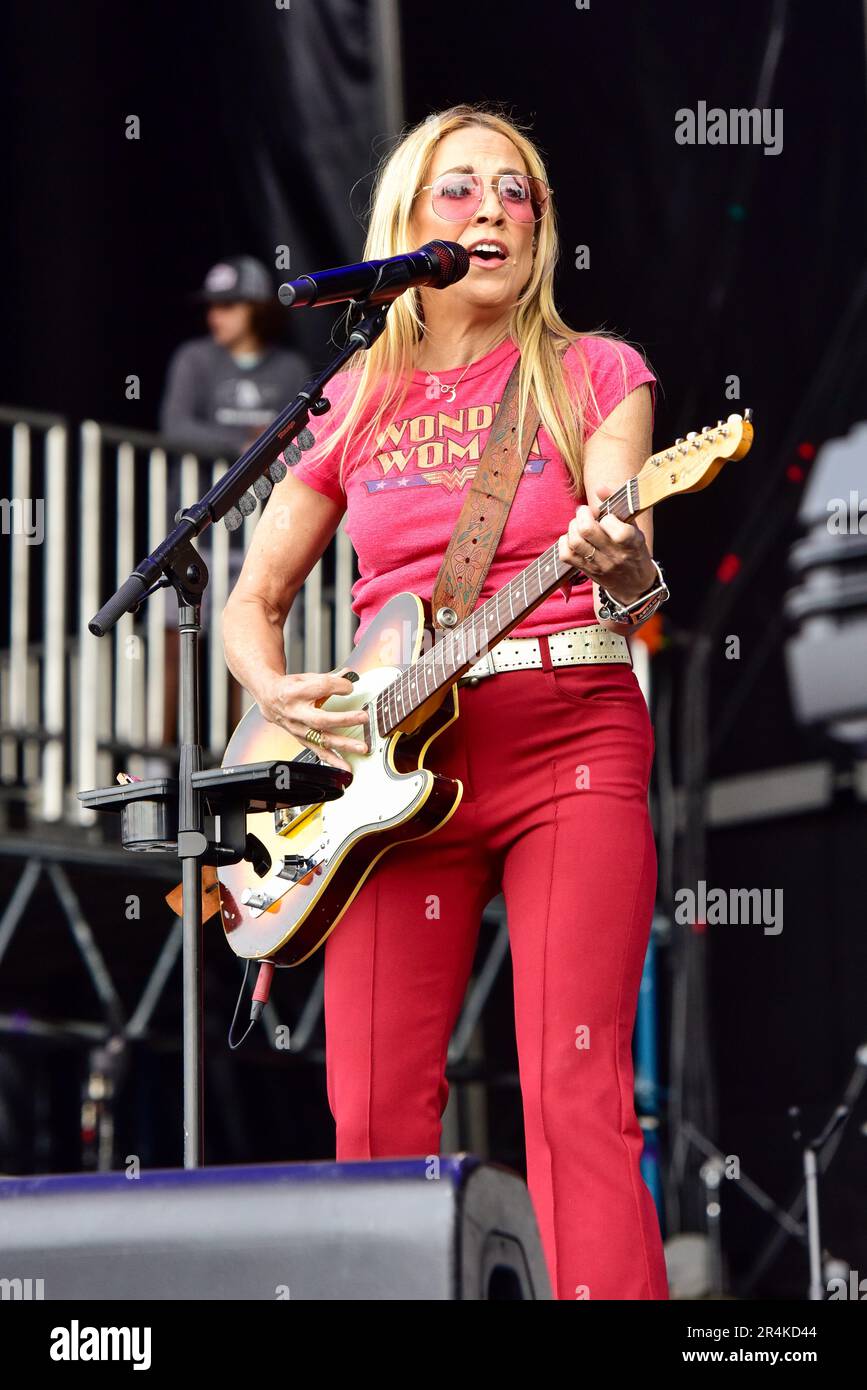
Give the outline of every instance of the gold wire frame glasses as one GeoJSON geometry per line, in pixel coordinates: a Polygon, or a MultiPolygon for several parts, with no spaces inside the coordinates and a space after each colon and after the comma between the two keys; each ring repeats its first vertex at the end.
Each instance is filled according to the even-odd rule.
{"type": "Polygon", "coordinates": [[[429,185],[424,185],[416,192],[431,191],[431,205],[436,215],[447,221],[466,221],[476,213],[483,202],[486,183],[495,188],[502,208],[513,221],[524,223],[540,221],[549,208],[549,195],[554,191],[539,178],[524,174],[504,174],[486,181],[479,175],[471,173],[446,173],[429,185]]]}

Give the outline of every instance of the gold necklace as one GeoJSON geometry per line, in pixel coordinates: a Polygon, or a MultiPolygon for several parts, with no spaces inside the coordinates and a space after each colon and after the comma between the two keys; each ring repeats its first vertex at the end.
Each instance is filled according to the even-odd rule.
{"type": "MultiPolygon", "coordinates": [[[[470,361],[464,369],[457,381],[451,384],[443,384],[435,373],[431,371],[426,372],[428,379],[435,381],[443,397],[450,402],[454,401],[456,397],[456,389],[468,371],[475,363],[470,361]]],[[[508,331],[487,349],[477,361],[488,355],[509,336],[508,331]]]]}

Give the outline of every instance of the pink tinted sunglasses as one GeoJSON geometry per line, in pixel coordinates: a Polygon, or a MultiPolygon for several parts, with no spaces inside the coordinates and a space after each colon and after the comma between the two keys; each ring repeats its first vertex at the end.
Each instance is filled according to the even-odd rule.
{"type": "MultiPolygon", "coordinates": [[[[448,173],[441,176],[430,185],[424,185],[418,192],[430,190],[432,210],[443,220],[456,222],[465,221],[474,216],[484,200],[485,182],[481,176],[473,173],[448,173]]],[[[496,188],[501,207],[513,221],[524,223],[540,221],[548,209],[549,195],[552,191],[541,179],[523,174],[503,174],[489,183],[496,188]]]]}

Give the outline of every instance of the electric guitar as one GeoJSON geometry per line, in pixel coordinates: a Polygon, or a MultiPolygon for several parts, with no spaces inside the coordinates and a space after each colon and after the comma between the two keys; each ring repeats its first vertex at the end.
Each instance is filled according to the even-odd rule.
{"type": "MultiPolygon", "coordinates": [[[[344,753],[353,775],[340,796],[314,805],[248,813],[245,825],[256,855],[217,869],[223,929],[236,955],[290,967],[307,959],[330,934],[381,856],[394,845],[431,835],[454,814],[464,793],[461,783],[423,767],[428,745],[459,716],[457,681],[476,660],[504,637],[568,578],[581,572],[561,560],[557,542],[447,633],[433,630],[429,605],[413,593],[401,593],[387,602],[343,666],[357,675],[351,694],[330,696],[320,706],[328,710],[369,710],[370,723],[341,728],[340,733],[367,741],[368,753],[344,753]]],[[[640,471],[602,504],[598,516],[633,517],[669,497],[707,487],[728,459],[744,457],[754,439],[750,410],[676,441],[671,447],[650,456],[640,471]]],[[[279,726],[266,722],[254,705],[237,726],[224,756],[222,768],[272,760],[293,764],[321,762],[314,751],[279,726]]]]}

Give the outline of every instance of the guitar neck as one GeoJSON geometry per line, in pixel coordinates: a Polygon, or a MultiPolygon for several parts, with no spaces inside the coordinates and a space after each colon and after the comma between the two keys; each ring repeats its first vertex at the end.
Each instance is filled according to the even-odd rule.
{"type": "MultiPolygon", "coordinates": [[[[564,562],[559,556],[559,544],[555,543],[500,590],[453,628],[437,634],[433,647],[381,692],[377,700],[377,722],[384,737],[433,696],[454,684],[476,660],[502,639],[548,597],[566,579],[581,573],[579,569],[564,562]]],[[[597,518],[612,514],[622,520],[636,515],[652,503],[642,503],[639,478],[633,477],[601,504],[597,518]]]]}

